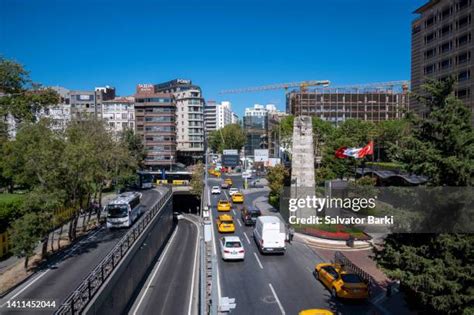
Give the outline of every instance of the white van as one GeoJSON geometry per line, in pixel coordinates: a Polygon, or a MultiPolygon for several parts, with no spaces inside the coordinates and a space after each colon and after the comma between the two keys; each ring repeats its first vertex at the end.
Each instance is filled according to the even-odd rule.
{"type": "Polygon", "coordinates": [[[261,253],[284,253],[286,249],[285,242],[286,234],[285,225],[278,217],[274,216],[261,216],[257,218],[255,226],[253,233],[254,239],[261,253]]]}

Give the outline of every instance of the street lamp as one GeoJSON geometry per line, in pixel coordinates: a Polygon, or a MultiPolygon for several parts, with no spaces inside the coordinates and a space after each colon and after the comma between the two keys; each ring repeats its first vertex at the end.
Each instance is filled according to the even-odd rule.
{"type": "Polygon", "coordinates": [[[170,173],[172,171],[172,167],[173,155],[171,155],[170,158],[170,173]]]}

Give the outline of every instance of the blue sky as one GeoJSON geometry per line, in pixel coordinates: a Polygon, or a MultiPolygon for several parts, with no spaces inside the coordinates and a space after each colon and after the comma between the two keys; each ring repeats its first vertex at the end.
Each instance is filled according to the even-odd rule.
{"type": "Polygon", "coordinates": [[[328,1],[306,0],[222,0],[218,1],[198,0],[169,1],[69,0],[0,0],[0,54],[24,64],[31,73],[33,80],[48,85],[59,85],[73,89],[87,89],[108,84],[116,87],[119,95],[133,94],[137,83],[157,83],[176,78],[186,78],[201,86],[206,99],[231,101],[235,110],[241,117],[244,108],[256,103],[274,103],[284,111],[284,90],[261,93],[218,95],[219,90],[293,81],[329,79],[333,84],[347,84],[410,79],[410,24],[414,16],[412,12],[427,1],[415,0],[338,0],[328,1]]]}

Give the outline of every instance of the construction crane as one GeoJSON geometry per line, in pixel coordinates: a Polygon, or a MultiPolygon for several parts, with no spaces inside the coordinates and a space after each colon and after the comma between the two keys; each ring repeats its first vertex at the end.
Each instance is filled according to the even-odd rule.
{"type": "Polygon", "coordinates": [[[340,86],[332,86],[331,89],[358,89],[373,88],[377,89],[378,88],[392,88],[396,86],[399,86],[403,88],[401,89],[407,89],[410,85],[410,81],[408,80],[399,80],[399,81],[377,82],[361,84],[342,85],[340,86]]]}
{"type": "Polygon", "coordinates": [[[310,80],[308,81],[294,82],[274,84],[262,86],[245,88],[233,89],[224,90],[220,91],[220,94],[234,94],[238,93],[257,92],[270,90],[274,90],[283,89],[287,90],[288,88],[299,87],[301,91],[305,91],[308,87],[313,86],[322,86],[326,87],[329,86],[330,82],[329,80],[310,80]]]}

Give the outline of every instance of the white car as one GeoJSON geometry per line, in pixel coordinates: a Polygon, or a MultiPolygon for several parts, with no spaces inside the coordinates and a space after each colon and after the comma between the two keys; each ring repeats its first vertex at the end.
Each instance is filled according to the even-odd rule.
{"type": "Polygon", "coordinates": [[[243,244],[238,236],[227,236],[221,238],[220,242],[220,246],[221,254],[223,260],[244,260],[245,256],[245,250],[243,244]]]}
{"type": "Polygon", "coordinates": [[[230,197],[231,196],[234,194],[239,192],[238,188],[233,187],[235,188],[230,188],[229,193],[230,197]]]}
{"type": "Polygon", "coordinates": [[[213,186],[211,189],[211,194],[221,194],[221,190],[219,186],[213,186]]]}

